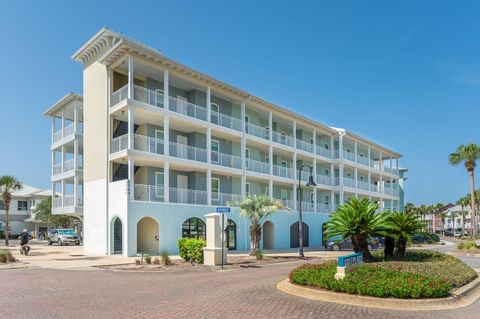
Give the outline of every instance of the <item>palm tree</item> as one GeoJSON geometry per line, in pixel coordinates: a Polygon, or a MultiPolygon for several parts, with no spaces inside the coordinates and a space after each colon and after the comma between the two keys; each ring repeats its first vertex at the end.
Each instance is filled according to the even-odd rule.
{"type": "Polygon", "coordinates": [[[424,224],[415,214],[407,212],[398,212],[394,211],[389,214],[388,221],[389,232],[393,235],[396,240],[396,245],[394,254],[394,258],[403,258],[405,254],[407,242],[411,242],[413,235],[418,233],[425,227],[424,224]]]}
{"type": "Polygon", "coordinates": [[[290,210],[280,201],[271,199],[262,195],[254,195],[245,197],[242,201],[232,201],[227,204],[234,208],[239,208],[241,215],[250,219],[250,256],[260,251],[261,227],[262,221],[267,217],[281,210],[290,210]]]}
{"type": "Polygon", "coordinates": [[[452,224],[452,232],[455,232],[455,219],[458,215],[456,211],[451,210],[449,216],[451,220],[452,224]]]}
{"type": "MultiPolygon", "coordinates": [[[[426,205],[422,204],[416,208],[417,216],[423,221],[425,220],[425,216],[428,212],[428,207],[426,205]]],[[[425,228],[425,223],[424,226],[425,228]]]]}
{"type": "Polygon", "coordinates": [[[363,253],[363,257],[365,262],[373,261],[373,257],[370,253],[367,239],[376,236],[388,236],[386,221],[388,216],[386,211],[376,213],[378,206],[374,203],[365,198],[361,199],[352,198],[345,204],[341,206],[334,212],[330,216],[330,220],[327,224],[327,229],[326,233],[330,238],[339,236],[341,241],[350,237],[355,253],[363,253]]]}
{"type": "Polygon", "coordinates": [[[463,197],[458,200],[457,200],[456,204],[461,206],[461,213],[462,221],[461,219],[462,227],[462,238],[465,233],[465,207],[469,206],[470,204],[470,199],[468,194],[467,196],[463,197]]]}
{"type": "Polygon", "coordinates": [[[5,227],[5,246],[9,246],[9,211],[12,194],[12,192],[23,189],[23,185],[13,176],[6,175],[4,176],[0,176],[0,193],[2,197],[4,205],[5,213],[4,219],[5,227]]]}
{"type": "Polygon", "coordinates": [[[476,166],[476,162],[480,157],[480,147],[473,143],[465,145],[460,145],[457,149],[457,151],[449,155],[449,162],[453,165],[457,165],[463,162],[465,166],[470,177],[470,186],[471,208],[472,237],[476,238],[477,234],[476,204],[475,195],[475,189],[474,170],[476,166]]]}
{"type": "Polygon", "coordinates": [[[442,226],[442,234],[445,235],[445,223],[447,215],[446,212],[442,212],[440,215],[442,226]]]}
{"type": "Polygon", "coordinates": [[[409,213],[413,213],[415,212],[415,208],[416,208],[414,204],[412,203],[406,203],[404,207],[404,211],[409,213]]]}

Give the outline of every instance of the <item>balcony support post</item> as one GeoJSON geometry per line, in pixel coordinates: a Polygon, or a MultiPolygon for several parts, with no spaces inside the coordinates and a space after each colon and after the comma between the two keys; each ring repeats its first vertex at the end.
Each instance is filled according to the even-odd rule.
{"type": "Polygon", "coordinates": [[[73,205],[74,207],[78,206],[78,188],[77,190],[78,184],[78,176],[76,175],[75,174],[74,179],[73,193],[74,201],[73,205]]]}
{"type": "Polygon", "coordinates": [[[78,134],[78,103],[79,102],[75,101],[74,106],[74,113],[73,130],[74,134],[78,134]]]}
{"type": "Polygon", "coordinates": [[[343,182],[344,176],[344,172],[343,153],[344,152],[343,145],[343,135],[341,134],[339,134],[339,161],[340,159],[339,168],[339,186],[340,186],[342,190],[340,194],[341,199],[340,200],[341,204],[343,204],[343,187],[344,183],[343,182]]]}
{"type": "Polygon", "coordinates": [[[335,176],[334,171],[335,173],[334,169],[334,165],[332,162],[330,165],[330,185],[335,185],[335,179],[334,181],[335,176]]]}
{"type": "Polygon", "coordinates": [[[164,202],[168,203],[169,202],[169,186],[170,182],[169,173],[169,162],[165,162],[164,165],[164,202]]]}
{"type": "MultiPolygon", "coordinates": [[[[293,146],[294,148],[298,148],[297,143],[297,122],[295,121],[293,121],[293,132],[292,132],[294,144],[293,146]]],[[[296,170],[295,171],[296,173],[296,170]]]]}
{"type": "Polygon", "coordinates": [[[368,162],[369,166],[371,166],[371,148],[369,145],[368,148],[367,154],[368,162]]]}
{"type": "Polygon", "coordinates": [[[273,180],[271,177],[269,180],[269,195],[268,195],[270,199],[273,199],[273,180]]]}
{"type": "MultiPolygon", "coordinates": [[[[211,87],[207,87],[206,92],[206,99],[207,117],[207,121],[210,122],[211,122],[211,87]]],[[[220,113],[220,110],[219,111],[220,113]]]]}
{"type": "MultiPolygon", "coordinates": [[[[207,127],[206,141],[207,155],[207,163],[210,164],[211,164],[212,153],[211,150],[211,128],[209,127],[207,127]]],[[[219,161],[221,162],[220,154],[217,154],[218,158],[219,161]]]]}
{"type": "Polygon", "coordinates": [[[379,180],[378,187],[378,191],[379,193],[383,193],[383,175],[380,175],[379,180]]]}
{"type": "Polygon", "coordinates": [[[271,142],[270,141],[269,150],[269,174],[272,175],[273,175],[273,146],[271,142]]]}
{"type": "Polygon", "coordinates": [[[168,70],[164,70],[164,107],[167,111],[169,108],[169,72],[168,70]]]}
{"type": "Polygon", "coordinates": [[[133,58],[130,54],[127,59],[128,69],[128,78],[127,97],[129,99],[134,99],[134,67],[133,58]]]}
{"type": "Polygon", "coordinates": [[[335,207],[335,192],[332,190],[331,189],[330,196],[330,202],[329,200],[330,210],[333,211],[334,211],[335,207]]]}
{"type": "Polygon", "coordinates": [[[62,178],[61,183],[61,190],[62,194],[61,207],[64,207],[65,203],[65,182],[62,178]]]}
{"type": "MultiPolygon", "coordinates": [[[[206,180],[207,186],[206,184],[207,194],[207,205],[211,206],[212,204],[212,191],[211,184],[212,180],[211,171],[210,167],[207,171],[206,176],[206,180]]],[[[221,191],[219,190],[218,190],[219,192],[221,191]]]]}
{"type": "MultiPolygon", "coordinates": [[[[242,130],[241,149],[242,166],[243,172],[243,176],[245,176],[246,164],[246,144],[245,121],[245,117],[246,113],[245,110],[246,106],[246,102],[242,100],[241,105],[241,112],[242,130]]],[[[244,192],[245,184],[242,178],[242,192],[243,190],[242,196],[246,195],[245,194],[244,192]]]]}
{"type": "Polygon", "coordinates": [[[61,173],[63,173],[65,168],[65,164],[64,166],[65,160],[65,146],[62,146],[61,149],[61,173]]]}
{"type": "Polygon", "coordinates": [[[64,130],[65,128],[65,109],[62,109],[61,116],[61,138],[63,139],[65,136],[64,130]]]}
{"type": "Polygon", "coordinates": [[[390,169],[390,172],[393,173],[393,156],[390,156],[390,167],[389,165],[390,169]]]}
{"type": "Polygon", "coordinates": [[[379,153],[379,169],[382,170],[383,170],[383,154],[381,150],[379,153]]]}
{"type": "Polygon", "coordinates": [[[135,122],[134,115],[134,111],[133,107],[129,106],[128,109],[128,149],[133,150],[134,148],[134,120],[135,122]]]}

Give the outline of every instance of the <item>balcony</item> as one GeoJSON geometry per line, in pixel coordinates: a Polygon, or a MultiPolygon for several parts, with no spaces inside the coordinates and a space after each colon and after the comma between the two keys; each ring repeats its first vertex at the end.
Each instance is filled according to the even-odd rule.
{"type": "Polygon", "coordinates": [[[241,157],[223,153],[212,151],[211,154],[211,163],[215,165],[218,165],[231,168],[242,169],[242,159],[241,157]]]}
{"type": "Polygon", "coordinates": [[[309,201],[304,201],[300,202],[297,202],[297,209],[301,208],[300,207],[299,205],[301,204],[302,210],[304,212],[314,212],[314,207],[315,207],[313,202],[309,201]]]}
{"type": "MultiPolygon", "coordinates": [[[[71,160],[64,161],[63,164],[63,171],[62,168],[62,163],[59,163],[54,165],[52,170],[52,174],[53,176],[69,172],[74,171],[75,167],[74,159],[69,159],[71,160]]],[[[78,159],[77,162],[77,170],[82,170],[83,168],[83,164],[82,160],[78,159]]]]}
{"type": "Polygon", "coordinates": [[[134,200],[140,201],[155,202],[164,202],[164,187],[162,186],[150,185],[134,184],[133,189],[134,187],[134,200]]]}
{"type": "Polygon", "coordinates": [[[293,147],[295,147],[295,142],[293,137],[291,136],[273,131],[272,134],[272,138],[274,142],[288,146],[293,147]]]}
{"type": "Polygon", "coordinates": [[[161,92],[152,90],[136,85],[134,87],[134,99],[141,102],[158,107],[163,108],[164,106],[164,94],[161,92]]]}
{"type": "Polygon", "coordinates": [[[343,155],[344,159],[352,161],[355,161],[355,154],[351,152],[345,151],[343,151],[343,155]]]}
{"type": "Polygon", "coordinates": [[[358,188],[361,189],[369,191],[370,190],[369,185],[369,183],[367,182],[361,181],[357,181],[358,188]]]}
{"type": "Polygon", "coordinates": [[[296,142],[296,148],[298,149],[312,153],[314,153],[314,146],[312,143],[297,139],[296,142]]]}
{"type": "Polygon", "coordinates": [[[174,157],[191,160],[203,162],[207,163],[207,150],[200,148],[183,144],[173,142],[169,142],[169,155],[174,157]]]}
{"type": "Polygon", "coordinates": [[[327,158],[331,158],[331,152],[330,150],[323,147],[317,145],[316,148],[316,154],[327,158]]]}
{"type": "Polygon", "coordinates": [[[207,122],[207,108],[188,102],[184,100],[173,97],[169,97],[169,110],[178,113],[194,118],[202,120],[207,122]]]}
{"type": "Polygon", "coordinates": [[[344,186],[354,188],[356,187],[356,183],[355,179],[345,177],[343,180],[343,182],[344,186]]]}
{"type": "Polygon", "coordinates": [[[295,178],[293,169],[291,168],[286,167],[277,165],[273,165],[273,175],[287,178],[292,179],[294,179],[295,178]]]}
{"type": "Polygon", "coordinates": [[[128,134],[124,134],[126,135],[119,136],[115,138],[112,139],[111,146],[111,153],[113,154],[127,149],[128,145],[128,134]]]}
{"type": "Polygon", "coordinates": [[[289,199],[275,199],[273,200],[278,201],[282,203],[283,203],[284,206],[292,210],[294,210],[294,205],[293,200],[289,199]]]}
{"type": "Polygon", "coordinates": [[[358,163],[368,166],[372,166],[372,164],[370,160],[366,157],[362,156],[358,156],[357,159],[358,163]]]}
{"type": "Polygon", "coordinates": [[[191,204],[200,205],[207,205],[207,192],[205,191],[188,189],[176,188],[170,188],[169,191],[170,202],[175,203],[191,204]]]}
{"type": "Polygon", "coordinates": [[[327,185],[331,185],[331,177],[326,175],[317,174],[315,183],[316,182],[318,184],[327,185]]]}
{"type": "MultiPolygon", "coordinates": [[[[52,144],[54,144],[60,141],[65,138],[72,136],[75,132],[74,131],[74,125],[73,123],[56,132],[52,135],[52,144]]],[[[82,134],[83,132],[83,124],[78,122],[77,127],[77,134],[82,134]]]]}
{"type": "MultiPolygon", "coordinates": [[[[58,208],[71,207],[75,207],[75,203],[74,195],[67,195],[63,196],[57,196],[53,197],[52,202],[52,208],[58,208]]],[[[77,199],[77,204],[76,206],[83,206],[83,199],[80,195],[77,199]]]]}
{"type": "Polygon", "coordinates": [[[333,180],[333,185],[335,186],[339,186],[340,184],[340,178],[338,177],[334,177],[333,180]]]}
{"type": "Polygon", "coordinates": [[[242,130],[242,122],[240,119],[224,114],[217,112],[212,112],[211,115],[211,123],[228,128],[241,132],[242,130]]]}
{"type": "Polygon", "coordinates": [[[269,139],[269,133],[268,129],[265,128],[251,123],[245,123],[245,133],[254,136],[264,139],[269,139]]]}
{"type": "Polygon", "coordinates": [[[230,201],[239,201],[243,198],[240,194],[220,193],[212,193],[212,195],[211,202],[212,206],[228,206],[230,201]]]}
{"type": "Polygon", "coordinates": [[[246,161],[246,169],[249,171],[258,172],[256,173],[270,174],[270,167],[269,163],[262,162],[254,160],[248,159],[246,161]]]}
{"type": "Polygon", "coordinates": [[[128,92],[128,85],[126,85],[124,86],[113,93],[112,96],[111,105],[112,107],[116,105],[127,98],[128,92]]]}
{"type": "Polygon", "coordinates": [[[328,213],[332,210],[330,210],[330,205],[328,204],[321,203],[317,203],[317,212],[320,213],[328,213]]]}

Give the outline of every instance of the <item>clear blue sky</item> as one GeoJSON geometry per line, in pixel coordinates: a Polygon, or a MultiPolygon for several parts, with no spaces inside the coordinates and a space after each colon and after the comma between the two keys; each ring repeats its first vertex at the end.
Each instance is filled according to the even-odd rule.
{"type": "Polygon", "coordinates": [[[25,183],[40,187],[50,187],[50,121],[42,115],[44,110],[69,91],[82,92],[82,69],[80,64],[69,57],[104,25],[162,51],[165,55],[203,72],[332,126],[344,127],[404,154],[401,165],[409,168],[406,199],[415,203],[450,202],[469,191],[468,178],[463,167],[450,167],[446,157],[461,143],[480,142],[480,1],[353,1],[302,1],[168,1],[135,2],[103,1],[0,1],[0,135],[1,139],[0,174],[14,174],[25,183]]]}

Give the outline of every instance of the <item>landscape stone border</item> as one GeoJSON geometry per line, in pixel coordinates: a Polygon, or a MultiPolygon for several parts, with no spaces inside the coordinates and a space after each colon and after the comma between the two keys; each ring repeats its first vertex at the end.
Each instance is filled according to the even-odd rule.
{"type": "Polygon", "coordinates": [[[469,305],[480,297],[480,277],[461,287],[453,292],[449,297],[443,298],[421,299],[408,299],[384,298],[356,295],[312,288],[291,283],[289,277],[277,283],[276,288],[283,292],[299,297],[320,301],[356,306],[374,308],[397,310],[444,310],[461,308],[469,305]]]}

